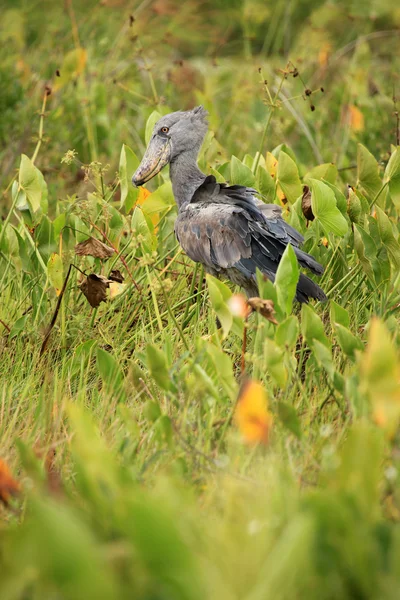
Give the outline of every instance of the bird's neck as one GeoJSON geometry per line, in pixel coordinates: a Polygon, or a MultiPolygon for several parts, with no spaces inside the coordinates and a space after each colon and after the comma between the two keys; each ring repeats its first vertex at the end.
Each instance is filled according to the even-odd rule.
{"type": "Polygon", "coordinates": [[[191,199],[196,189],[201,185],[205,178],[205,174],[201,172],[197,165],[197,159],[198,149],[181,153],[170,163],[170,175],[174,197],[179,209],[182,209],[191,199]]]}

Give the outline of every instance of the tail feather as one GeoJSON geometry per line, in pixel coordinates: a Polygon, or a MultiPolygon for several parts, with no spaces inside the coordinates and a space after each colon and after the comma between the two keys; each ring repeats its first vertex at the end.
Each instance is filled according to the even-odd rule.
{"type": "Polygon", "coordinates": [[[313,257],[302,250],[298,248],[294,247],[294,250],[299,263],[302,266],[309,269],[313,274],[321,275],[324,271],[323,266],[318,263],[313,257]]]}
{"type": "Polygon", "coordinates": [[[297,300],[302,303],[308,303],[309,298],[313,298],[323,302],[327,301],[328,299],[326,295],[322,289],[313,281],[305,275],[301,273],[299,279],[297,286],[296,297],[297,300]]]}

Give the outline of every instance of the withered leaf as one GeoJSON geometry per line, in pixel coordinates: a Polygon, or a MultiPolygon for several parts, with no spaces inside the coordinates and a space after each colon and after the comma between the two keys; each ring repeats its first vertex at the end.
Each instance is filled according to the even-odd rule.
{"type": "Polygon", "coordinates": [[[258,312],[262,316],[272,323],[277,325],[278,323],[274,317],[275,313],[274,304],[272,300],[264,299],[257,297],[253,297],[248,299],[248,304],[250,308],[254,311],[258,312]]]}
{"type": "Polygon", "coordinates": [[[77,255],[84,256],[89,255],[98,258],[103,259],[107,259],[112,256],[115,252],[115,250],[102,242],[94,238],[91,237],[79,243],[75,247],[75,252],[77,255]]]}
{"type": "Polygon", "coordinates": [[[102,302],[107,300],[107,290],[109,287],[110,280],[105,277],[91,273],[87,277],[80,285],[79,287],[87,299],[89,303],[93,308],[97,308],[100,304],[102,302]]]}
{"type": "Polygon", "coordinates": [[[0,459],[0,501],[7,507],[12,496],[16,496],[20,491],[20,485],[12,476],[7,464],[6,464],[4,460],[0,459]]]}
{"type": "Polygon", "coordinates": [[[302,210],[303,214],[308,221],[312,221],[315,218],[312,210],[311,199],[311,192],[308,186],[305,185],[303,188],[302,203],[302,210]]]}
{"type": "Polygon", "coordinates": [[[123,283],[124,281],[124,277],[118,269],[114,269],[116,270],[112,270],[109,276],[109,280],[114,281],[119,283],[123,283]]]}

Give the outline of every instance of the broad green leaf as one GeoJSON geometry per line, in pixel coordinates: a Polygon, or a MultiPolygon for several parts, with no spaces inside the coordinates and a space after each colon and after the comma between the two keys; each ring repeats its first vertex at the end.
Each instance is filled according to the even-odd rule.
{"type": "Polygon", "coordinates": [[[166,182],[160,186],[157,190],[149,195],[144,201],[141,205],[143,212],[149,216],[162,212],[166,210],[175,205],[175,201],[173,195],[171,182],[166,182]]]}
{"type": "Polygon", "coordinates": [[[375,284],[375,276],[372,264],[371,257],[372,254],[377,255],[376,245],[370,235],[362,228],[356,224],[354,226],[354,247],[364,271],[370,280],[375,284]]]}
{"type": "Polygon", "coordinates": [[[22,154],[19,172],[19,188],[25,191],[26,197],[33,212],[37,212],[41,208],[42,190],[43,189],[41,180],[39,176],[38,171],[30,159],[26,155],[22,154]]]}
{"type": "Polygon", "coordinates": [[[256,188],[265,199],[272,203],[274,202],[275,196],[275,190],[276,182],[266,170],[263,166],[259,166],[257,170],[256,184],[256,188]]]}
{"type": "Polygon", "coordinates": [[[309,345],[312,346],[313,342],[316,340],[328,348],[331,348],[331,344],[325,333],[323,324],[320,318],[310,306],[304,303],[301,309],[301,328],[302,334],[309,345]]]}
{"type": "Polygon", "coordinates": [[[250,168],[241,162],[236,156],[232,156],[230,166],[230,183],[235,185],[237,184],[249,187],[253,187],[255,184],[255,177],[250,168]]]}
{"type": "Polygon", "coordinates": [[[13,325],[9,334],[9,339],[11,339],[17,336],[24,330],[25,326],[26,323],[29,317],[29,315],[25,315],[21,317],[13,324],[13,325]]]}
{"type": "Polygon", "coordinates": [[[299,332],[299,323],[297,317],[293,315],[291,315],[278,325],[275,332],[275,340],[278,345],[285,348],[289,349],[293,349],[296,344],[299,332]]]}
{"type": "Polygon", "coordinates": [[[333,380],[335,374],[335,370],[333,362],[332,353],[331,349],[326,344],[322,342],[317,339],[314,339],[311,345],[313,353],[316,359],[318,364],[324,368],[329,377],[333,380]]]}
{"type": "Polygon", "coordinates": [[[379,231],[382,242],[386,249],[392,261],[396,268],[400,268],[400,246],[394,234],[392,224],[389,218],[382,209],[376,206],[376,216],[378,224],[379,231]]]}
{"type": "Polygon", "coordinates": [[[60,234],[61,234],[66,223],[66,216],[65,212],[61,212],[59,216],[54,219],[53,224],[54,240],[57,244],[58,243],[60,234]]]}
{"type": "Polygon", "coordinates": [[[277,173],[278,182],[289,203],[292,204],[296,201],[298,197],[302,195],[302,185],[300,180],[297,166],[293,159],[289,155],[282,151],[281,151],[279,155],[277,173]]]}
{"type": "Polygon", "coordinates": [[[284,359],[285,353],[284,349],[276,344],[274,340],[266,338],[264,342],[264,363],[268,373],[273,379],[279,387],[284,388],[287,382],[288,374],[284,359]]]}
{"type": "Polygon", "coordinates": [[[162,115],[157,111],[153,111],[148,118],[146,123],[145,132],[145,139],[146,145],[148,145],[151,138],[154,127],[156,123],[161,117],[162,115]]]}
{"type": "Polygon", "coordinates": [[[361,351],[364,349],[364,345],[360,339],[351,333],[349,329],[338,323],[336,323],[334,327],[335,332],[340,346],[345,355],[346,355],[353,360],[355,360],[356,356],[355,354],[356,350],[361,351]]]}
{"type": "Polygon", "coordinates": [[[124,378],[123,373],[119,364],[115,358],[108,352],[100,348],[97,348],[96,353],[96,361],[99,374],[106,388],[109,393],[117,393],[122,385],[124,378]]]}
{"type": "Polygon", "coordinates": [[[212,167],[210,167],[209,170],[210,174],[213,175],[218,183],[225,183],[225,177],[217,170],[212,167]]]}
{"type": "Polygon", "coordinates": [[[362,144],[358,144],[357,163],[357,187],[361,187],[370,201],[373,201],[380,190],[382,186],[381,179],[379,175],[379,169],[377,161],[373,156],[362,144]]]}
{"type": "Polygon", "coordinates": [[[299,277],[299,267],[297,259],[292,246],[288,244],[280,260],[276,274],[275,281],[275,286],[277,290],[277,296],[279,304],[282,310],[288,315],[291,311],[294,298],[296,293],[296,289],[299,277]]]}
{"type": "Polygon", "coordinates": [[[344,327],[348,328],[350,324],[350,320],[348,311],[344,308],[335,302],[336,301],[330,300],[330,318],[332,326],[339,324],[344,327]]]}
{"type": "Polygon", "coordinates": [[[394,152],[392,152],[390,159],[386,167],[384,176],[385,182],[389,182],[389,190],[390,196],[394,204],[399,211],[400,209],[400,147],[397,147],[394,152]]]}
{"type": "Polygon", "coordinates": [[[296,158],[294,153],[292,149],[284,143],[282,143],[275,147],[270,154],[277,159],[281,158],[280,157],[281,152],[285,153],[288,156],[292,159],[295,164],[296,162],[296,158]]]}
{"type": "Polygon", "coordinates": [[[336,201],[337,207],[343,215],[347,215],[347,202],[345,197],[343,193],[334,185],[328,181],[324,180],[323,183],[325,183],[334,193],[336,201]]]}
{"type": "Polygon", "coordinates": [[[310,170],[303,178],[304,182],[308,185],[308,181],[311,179],[323,180],[332,184],[334,184],[338,175],[338,171],[336,165],[332,163],[326,163],[317,166],[310,170]]]}
{"type": "Polygon", "coordinates": [[[171,389],[171,384],[172,384],[168,368],[166,356],[164,352],[152,344],[148,344],[146,348],[147,366],[154,381],[163,389],[167,391],[171,389]]]}
{"type": "Polygon", "coordinates": [[[58,297],[63,286],[63,280],[64,282],[63,273],[63,262],[61,257],[59,254],[53,253],[50,257],[47,264],[47,271],[49,280],[51,284],[55,289],[57,295],[58,297]]]}
{"type": "Polygon", "coordinates": [[[133,213],[131,221],[131,227],[132,231],[140,245],[143,244],[148,251],[152,250],[156,247],[157,241],[150,228],[149,224],[144,215],[142,209],[136,206],[133,213]]]}
{"type": "Polygon", "coordinates": [[[139,189],[132,185],[132,177],[139,164],[139,161],[134,152],[127,146],[123,143],[120,156],[119,169],[119,173],[121,196],[120,204],[121,208],[124,206],[127,213],[132,209],[137,199],[139,193],[139,189]]]}
{"type": "Polygon", "coordinates": [[[229,333],[233,324],[233,316],[227,304],[227,300],[229,300],[231,293],[227,286],[215,278],[207,274],[206,278],[211,304],[221,324],[225,338],[229,333]]]}
{"type": "Polygon", "coordinates": [[[281,422],[285,427],[299,439],[300,439],[302,435],[301,424],[296,411],[294,407],[288,403],[282,401],[278,403],[278,415],[281,422]]]}
{"type": "Polygon", "coordinates": [[[339,236],[344,236],[348,229],[348,225],[345,218],[337,207],[335,195],[331,188],[326,184],[320,181],[313,179],[309,179],[312,192],[311,202],[312,204],[312,210],[315,217],[320,223],[324,231],[327,235],[331,232],[339,236]]]}

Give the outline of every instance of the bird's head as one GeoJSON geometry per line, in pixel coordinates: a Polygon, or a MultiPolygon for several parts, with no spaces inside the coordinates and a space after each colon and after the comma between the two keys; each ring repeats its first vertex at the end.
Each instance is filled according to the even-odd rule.
{"type": "Polygon", "coordinates": [[[164,116],[155,124],[147,149],[140,164],[132,178],[132,183],[136,186],[142,185],[158,174],[165,165],[172,162],[180,155],[187,152],[197,154],[202,143],[208,127],[207,118],[208,113],[201,105],[191,110],[174,112],[164,116]]]}

